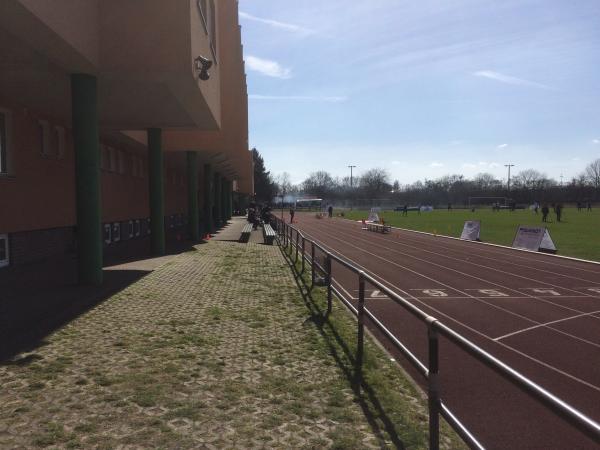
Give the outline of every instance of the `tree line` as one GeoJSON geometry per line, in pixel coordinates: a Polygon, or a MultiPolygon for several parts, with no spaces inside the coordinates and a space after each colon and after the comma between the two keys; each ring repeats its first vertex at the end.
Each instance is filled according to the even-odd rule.
{"type": "Polygon", "coordinates": [[[409,205],[467,205],[470,197],[505,197],[522,204],[530,204],[534,202],[577,202],[596,201],[600,199],[600,159],[590,162],[582,173],[563,183],[551,178],[539,171],[532,169],[523,170],[511,177],[510,190],[506,180],[502,180],[489,173],[480,173],[469,179],[460,174],[446,175],[436,179],[427,179],[403,185],[399,180],[392,181],[388,172],[381,168],[370,169],[356,177],[335,177],[325,171],[317,171],[310,174],[302,183],[295,185],[291,183],[289,174],[284,173],[274,177],[265,170],[263,160],[255,149],[255,183],[257,200],[264,202],[272,201],[278,196],[314,196],[335,204],[373,204],[383,201],[388,204],[409,205]]]}

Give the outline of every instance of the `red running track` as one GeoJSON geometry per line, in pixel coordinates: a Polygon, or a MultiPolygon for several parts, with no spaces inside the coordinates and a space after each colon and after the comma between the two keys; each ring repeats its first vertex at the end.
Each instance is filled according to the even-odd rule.
{"type": "MultiPolygon", "coordinates": [[[[342,219],[318,219],[308,214],[298,214],[296,226],[307,236],[334,254],[344,257],[425,312],[433,316],[593,419],[600,423],[600,265],[401,230],[386,235],[362,230],[360,224],[342,219]]],[[[597,445],[528,396],[443,338],[440,343],[440,378],[442,399],[487,449],[599,449],[597,445]]],[[[427,327],[394,302],[368,285],[365,306],[427,366],[427,327]]],[[[342,266],[334,263],[332,269],[334,284],[351,301],[357,301],[358,277],[342,266]]],[[[423,380],[379,333],[375,332],[383,343],[422,385],[423,380]]]]}

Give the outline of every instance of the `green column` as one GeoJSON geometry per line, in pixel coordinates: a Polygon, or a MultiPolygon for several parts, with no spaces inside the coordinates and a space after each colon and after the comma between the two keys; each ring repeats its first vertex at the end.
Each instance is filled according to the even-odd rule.
{"type": "Polygon", "coordinates": [[[233,214],[233,181],[230,181],[228,185],[229,189],[228,190],[228,214],[230,219],[232,218],[233,214]]]}
{"type": "Polygon", "coordinates": [[[223,177],[222,176],[221,183],[221,210],[222,226],[226,225],[228,220],[227,203],[226,198],[227,200],[227,185],[228,181],[223,177]]]}
{"type": "Polygon", "coordinates": [[[212,167],[210,164],[204,164],[204,216],[205,224],[204,224],[206,233],[212,234],[215,230],[214,226],[213,209],[213,195],[214,187],[212,167]]]}
{"type": "Polygon", "coordinates": [[[153,255],[165,255],[165,249],[164,210],[164,185],[163,170],[162,137],[161,129],[153,128],[147,130],[149,158],[149,191],[150,207],[151,229],[151,251],[153,255]]]}
{"type": "Polygon", "coordinates": [[[222,226],[222,191],[221,193],[222,185],[222,178],[219,173],[215,173],[214,178],[215,187],[214,191],[214,197],[215,215],[214,220],[216,229],[222,226]]]}
{"type": "Polygon", "coordinates": [[[198,176],[197,153],[192,151],[187,151],[187,170],[188,192],[188,221],[190,238],[195,242],[200,239],[199,218],[198,193],[198,176]]]}
{"type": "Polygon", "coordinates": [[[100,181],[100,165],[97,99],[97,80],[95,76],[84,74],[72,74],[71,79],[72,117],[73,136],[75,152],[77,228],[78,276],[79,283],[98,285],[102,283],[103,276],[102,269],[102,243],[101,220],[100,181]]]}

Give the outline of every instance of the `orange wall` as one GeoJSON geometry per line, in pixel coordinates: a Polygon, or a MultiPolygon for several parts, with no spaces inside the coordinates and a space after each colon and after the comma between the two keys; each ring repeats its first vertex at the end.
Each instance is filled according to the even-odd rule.
{"type": "MultiPolygon", "coordinates": [[[[72,138],[69,128],[65,133],[66,141],[64,159],[42,156],[39,120],[47,120],[50,125],[63,125],[49,117],[41,116],[22,108],[10,107],[0,100],[0,107],[12,110],[11,145],[9,149],[11,160],[11,176],[0,176],[0,233],[9,233],[72,226],[76,223],[74,154],[72,138]]],[[[114,148],[123,152],[126,173],[122,174],[101,170],[101,190],[102,222],[110,222],[149,217],[147,157],[145,153],[110,144],[114,148]],[[134,177],[131,159],[132,154],[142,158],[143,164],[143,177],[134,177]]],[[[183,154],[165,154],[165,215],[187,212],[187,182],[183,154]]]]}
{"type": "Polygon", "coordinates": [[[48,118],[40,116],[23,108],[11,108],[0,100],[0,106],[12,110],[12,145],[8,149],[10,153],[12,172],[9,177],[0,176],[0,232],[11,232],[69,226],[75,223],[75,194],[74,157],[70,133],[66,132],[66,148],[64,160],[41,156],[41,141],[38,120],[45,119],[52,124],[60,125],[48,118]]]}

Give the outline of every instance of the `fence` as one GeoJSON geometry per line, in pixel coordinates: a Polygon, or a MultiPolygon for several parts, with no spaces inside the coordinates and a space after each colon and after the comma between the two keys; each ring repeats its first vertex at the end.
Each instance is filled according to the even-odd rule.
{"type": "Polygon", "coordinates": [[[295,253],[295,264],[300,260],[303,274],[306,269],[306,263],[310,264],[312,286],[323,286],[327,288],[327,309],[329,314],[332,309],[333,294],[357,317],[357,350],[355,360],[354,375],[356,386],[360,389],[362,378],[362,370],[364,350],[364,334],[365,318],[369,318],[372,322],[408,360],[427,381],[429,428],[429,448],[433,450],[439,449],[439,419],[441,415],[471,448],[480,449],[484,447],[441,400],[439,385],[439,337],[443,336],[462,350],[513,384],[531,397],[543,404],[555,414],[600,445],[600,425],[596,422],[462,336],[435,318],[427,314],[345,259],[335,255],[313,241],[307,238],[296,228],[274,217],[280,244],[285,248],[290,247],[291,258],[295,253]],[[427,326],[428,332],[428,366],[426,366],[365,307],[365,283],[372,285],[427,326]],[[332,283],[332,262],[333,260],[358,276],[358,300],[356,308],[332,283]],[[317,251],[323,255],[324,263],[320,264],[316,255],[317,251]],[[307,244],[311,248],[308,253],[307,244]]]}

